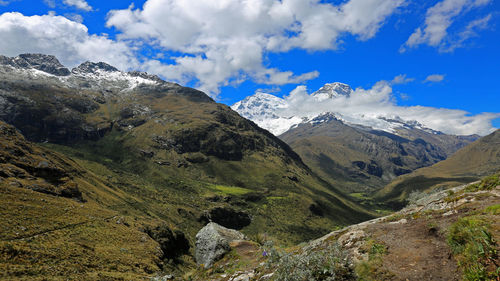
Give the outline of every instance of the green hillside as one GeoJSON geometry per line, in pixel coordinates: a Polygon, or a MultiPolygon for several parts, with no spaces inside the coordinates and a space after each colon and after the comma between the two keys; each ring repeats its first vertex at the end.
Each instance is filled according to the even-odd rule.
{"type": "Polygon", "coordinates": [[[495,132],[482,138],[463,148],[447,159],[432,166],[419,169],[410,174],[399,177],[385,187],[376,194],[376,198],[383,200],[392,204],[396,207],[403,205],[411,192],[416,191],[429,191],[436,188],[443,187],[448,187],[453,185],[462,184],[477,180],[487,175],[500,171],[500,130],[496,130],[495,132]]]}
{"type": "Polygon", "coordinates": [[[372,214],[342,195],[337,189],[314,174],[288,145],[225,106],[216,103],[199,91],[164,82],[154,87],[139,87],[130,92],[111,88],[72,88],[55,81],[19,78],[14,79],[6,73],[0,94],[4,110],[0,118],[16,127],[20,132],[2,122],[2,143],[14,143],[3,147],[1,164],[13,168],[12,172],[0,174],[2,208],[1,255],[0,266],[4,275],[16,279],[81,279],[135,280],[162,270],[181,271],[194,266],[193,251],[195,234],[210,219],[239,229],[250,237],[264,233],[285,246],[318,237],[336,228],[372,218],[372,214]],[[44,170],[45,162],[58,168],[44,170]],[[28,156],[36,159],[23,164],[28,156]],[[171,245],[185,245],[179,248],[171,245]]]}
{"type": "Polygon", "coordinates": [[[370,209],[378,210],[387,208],[377,200],[372,200],[371,196],[400,175],[407,174],[419,168],[432,165],[446,158],[475,139],[475,136],[456,136],[429,132],[415,128],[405,127],[398,128],[394,133],[373,130],[366,127],[348,125],[333,116],[323,115],[309,123],[298,125],[279,137],[290,145],[313,171],[327,181],[370,209]]]}

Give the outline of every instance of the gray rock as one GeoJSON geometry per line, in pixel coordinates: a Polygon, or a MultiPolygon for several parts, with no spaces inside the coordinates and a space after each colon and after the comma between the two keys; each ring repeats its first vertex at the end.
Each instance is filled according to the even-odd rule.
{"type": "Polygon", "coordinates": [[[106,63],[102,62],[100,62],[96,63],[87,61],[83,63],[77,67],[72,69],[72,73],[76,74],[89,73],[94,73],[100,70],[108,72],[116,72],[120,71],[116,68],[106,63]]]}
{"type": "Polygon", "coordinates": [[[173,275],[169,274],[168,275],[162,276],[153,277],[149,280],[154,281],[164,281],[173,280],[175,277],[173,275]]]}
{"type": "Polygon", "coordinates": [[[0,59],[0,64],[5,65],[9,65],[18,68],[24,69],[28,69],[33,68],[51,74],[58,76],[67,76],[70,74],[69,70],[60,63],[55,56],[50,55],[38,54],[22,54],[14,58],[10,58],[2,56],[0,59]]]}
{"type": "Polygon", "coordinates": [[[212,222],[211,222],[199,231],[196,236],[196,242],[195,257],[198,264],[203,265],[206,269],[212,266],[214,262],[222,258],[226,253],[230,251],[230,247],[229,243],[235,240],[245,240],[245,235],[235,230],[229,229],[212,222]]]}

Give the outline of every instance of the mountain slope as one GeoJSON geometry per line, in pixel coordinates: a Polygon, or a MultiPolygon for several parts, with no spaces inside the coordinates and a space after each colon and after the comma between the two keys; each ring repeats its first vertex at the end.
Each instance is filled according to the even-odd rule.
{"type": "Polygon", "coordinates": [[[427,191],[442,186],[447,186],[476,180],[486,175],[491,174],[500,170],[500,130],[497,130],[490,135],[483,137],[458,151],[447,159],[432,166],[419,169],[409,174],[398,178],[386,186],[376,194],[377,198],[387,201],[399,206],[404,204],[405,200],[412,191],[427,191]]]}
{"type": "Polygon", "coordinates": [[[313,170],[333,184],[342,188],[347,192],[371,192],[380,188],[396,177],[422,167],[431,165],[446,158],[458,149],[469,143],[475,137],[461,137],[429,132],[409,126],[405,126],[395,129],[394,133],[375,130],[367,127],[348,125],[336,118],[335,114],[323,114],[306,123],[301,124],[283,134],[279,137],[289,144],[313,170]]]}
{"type": "Polygon", "coordinates": [[[214,210],[223,208],[225,217],[237,216],[242,212],[251,219],[250,224],[241,226],[247,234],[266,232],[279,238],[285,243],[296,242],[325,233],[333,227],[367,219],[371,215],[344,197],[333,187],[314,175],[289,146],[268,132],[243,118],[226,106],[216,103],[202,92],[163,81],[157,77],[137,72],[124,73],[104,63],[85,63],[67,72],[54,57],[28,54],[13,58],[2,57],[0,68],[0,118],[16,126],[29,140],[46,143],[46,147],[64,153],[81,165],[126,193],[138,198],[135,209],[177,226],[191,238],[208,219],[215,219],[214,210]]]}
{"type": "Polygon", "coordinates": [[[500,180],[498,174],[485,178],[481,182],[458,186],[423,197],[396,213],[334,231],[318,239],[286,249],[275,248],[270,240],[260,244],[250,242],[235,244],[232,255],[228,255],[214,265],[216,270],[207,271],[199,270],[191,276],[191,280],[267,280],[425,280],[496,280],[500,269],[498,252],[499,246],[497,242],[500,237],[500,180]],[[252,251],[257,252],[265,251],[268,255],[251,255],[252,251]]]}
{"type": "Polygon", "coordinates": [[[136,280],[160,270],[159,265],[162,254],[158,249],[159,244],[141,230],[146,226],[158,224],[158,219],[149,217],[133,209],[129,209],[126,214],[118,210],[139,199],[126,193],[65,156],[29,142],[13,127],[0,121],[0,207],[2,215],[0,219],[0,279],[11,280],[25,279],[36,280],[78,280],[107,279],[136,280]]]}
{"type": "Polygon", "coordinates": [[[341,114],[337,112],[319,112],[322,103],[335,102],[341,103],[350,97],[355,92],[346,84],[336,82],[327,84],[307,97],[292,93],[286,98],[281,98],[268,94],[258,93],[234,104],[232,108],[241,114],[277,135],[294,149],[311,169],[321,177],[344,192],[349,193],[360,202],[367,203],[365,199],[395,178],[419,168],[431,165],[445,159],[456,151],[478,138],[480,136],[452,136],[427,128],[413,120],[404,120],[397,116],[381,116],[368,112],[361,114],[341,114]],[[301,108],[296,108],[300,104],[301,108]]]}

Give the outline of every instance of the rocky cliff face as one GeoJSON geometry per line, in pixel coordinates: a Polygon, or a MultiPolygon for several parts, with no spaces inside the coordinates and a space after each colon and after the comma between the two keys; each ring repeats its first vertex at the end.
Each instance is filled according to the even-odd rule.
{"type": "Polygon", "coordinates": [[[82,194],[78,188],[78,184],[71,178],[80,172],[75,169],[71,162],[66,161],[56,154],[37,147],[26,141],[22,135],[13,127],[1,121],[0,122],[0,185],[10,186],[24,188],[47,194],[77,199],[83,202],[82,194]]]}

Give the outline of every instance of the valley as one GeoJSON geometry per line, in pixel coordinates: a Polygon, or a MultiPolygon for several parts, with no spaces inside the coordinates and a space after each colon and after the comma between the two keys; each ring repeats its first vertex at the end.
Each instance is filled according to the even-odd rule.
{"type": "MultiPolygon", "coordinates": [[[[481,225],[494,237],[498,237],[498,181],[490,180],[470,192],[465,185],[490,175],[497,178],[500,167],[498,131],[485,137],[448,135],[428,128],[416,122],[362,116],[358,121],[331,111],[309,116],[281,116],[274,110],[287,107],[279,98],[257,95],[231,107],[218,103],[201,91],[168,82],[144,72],[123,72],[106,63],[86,62],[70,70],[61,64],[56,57],[42,54],[24,54],[16,57],[0,57],[0,198],[2,209],[0,237],[0,278],[7,280],[273,280],[287,280],[286,273],[294,267],[303,268],[302,259],[323,262],[323,257],[341,255],[342,259],[329,262],[331,272],[292,280],[323,280],[335,273],[345,280],[397,280],[427,278],[425,265],[417,263],[417,273],[408,276],[402,264],[391,264],[402,251],[416,247],[414,243],[404,248],[393,248],[402,236],[409,235],[413,240],[432,239],[442,249],[448,249],[444,236],[455,222],[473,213],[481,217],[481,225]],[[197,260],[198,232],[210,223],[240,231],[239,238],[224,246],[225,253],[208,268],[197,260]],[[428,196],[436,196],[445,205],[426,213],[428,196]],[[422,225],[436,223],[436,237],[417,231],[422,225]],[[400,210],[415,199],[418,190],[418,208],[400,210]],[[443,189],[461,185],[453,191],[456,198],[443,189]],[[235,279],[247,274],[248,279],[235,279]],[[409,230],[401,228],[408,222],[409,230]]],[[[331,82],[312,95],[319,100],[341,98],[353,92],[348,85],[331,82]]],[[[433,277],[459,281],[460,271],[454,261],[447,261],[447,271],[433,277]]],[[[499,256],[487,256],[484,266],[491,273],[489,261],[499,256]]],[[[404,263],[413,263],[413,255],[404,263]]],[[[445,256],[434,259],[441,263],[445,256]]]]}

